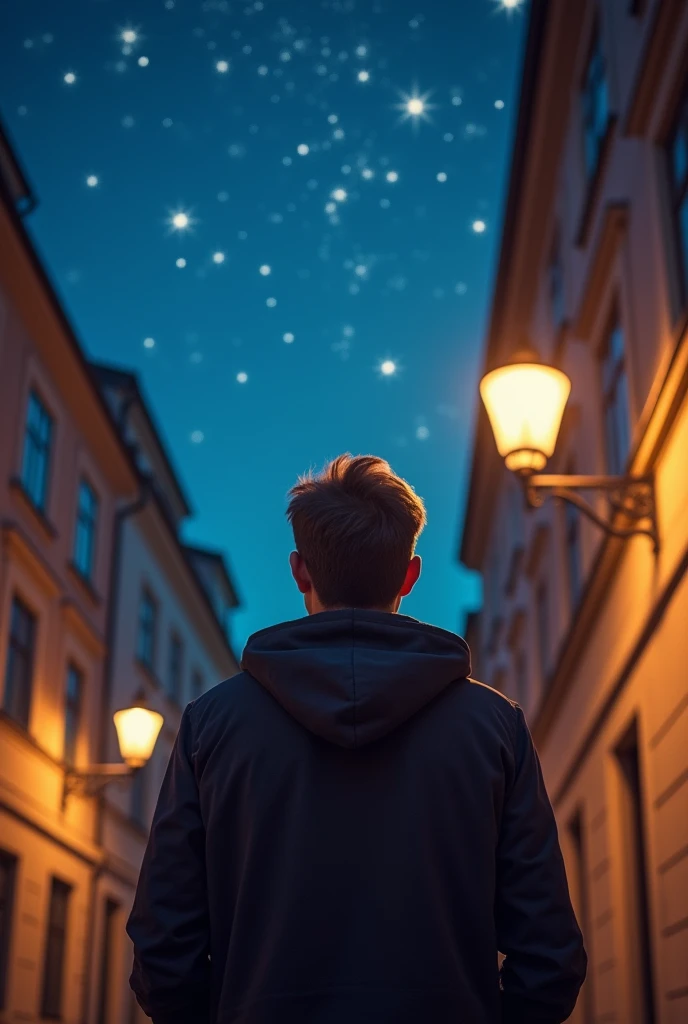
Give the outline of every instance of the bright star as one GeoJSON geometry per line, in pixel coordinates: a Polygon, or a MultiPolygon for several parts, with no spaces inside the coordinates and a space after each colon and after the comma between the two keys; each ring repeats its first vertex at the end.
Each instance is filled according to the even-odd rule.
{"type": "Polygon", "coordinates": [[[149,63],[149,58],[145,56],[142,56],[138,58],[138,62],[139,66],[144,67],[148,65],[149,63]]]}
{"type": "Polygon", "coordinates": [[[260,266],[259,271],[262,276],[266,276],[270,275],[271,271],[271,267],[269,265],[265,264],[260,266]]]}
{"type": "Polygon", "coordinates": [[[184,231],[190,228],[193,223],[189,213],[182,210],[179,210],[172,213],[169,218],[168,222],[172,230],[180,231],[184,231]]]}
{"type": "Polygon", "coordinates": [[[98,186],[99,180],[96,175],[89,175],[86,179],[87,186],[93,188],[98,186]]]}
{"type": "Polygon", "coordinates": [[[386,175],[386,180],[391,183],[397,182],[399,178],[398,172],[394,171],[389,171],[386,175]]]}
{"type": "Polygon", "coordinates": [[[397,367],[395,362],[391,359],[387,359],[381,362],[379,369],[381,373],[385,376],[390,376],[396,373],[397,367]]]}
{"type": "Polygon", "coordinates": [[[447,180],[447,176],[446,172],[439,172],[436,177],[438,182],[446,182],[447,180]]]}
{"type": "Polygon", "coordinates": [[[364,264],[357,264],[354,269],[355,274],[359,277],[366,277],[368,269],[364,264]]]}
{"type": "Polygon", "coordinates": [[[133,27],[125,27],[120,33],[120,37],[121,41],[128,45],[132,45],[138,41],[138,33],[133,27]]]}
{"type": "Polygon", "coordinates": [[[229,68],[229,62],[226,60],[218,60],[215,65],[216,69],[219,73],[224,73],[228,72],[229,68]]]}
{"type": "Polygon", "coordinates": [[[303,143],[297,146],[297,153],[302,156],[308,155],[309,151],[309,147],[307,144],[303,143]]]}
{"type": "Polygon", "coordinates": [[[76,80],[76,75],[72,72],[67,72],[63,77],[64,82],[69,85],[74,84],[76,80]]]}
{"type": "Polygon", "coordinates": [[[245,383],[248,379],[248,376],[244,371],[237,373],[236,378],[237,382],[241,383],[245,383]]]}
{"type": "Polygon", "coordinates": [[[363,179],[369,180],[374,177],[374,171],[370,168],[365,168],[361,171],[363,179]]]}
{"type": "Polygon", "coordinates": [[[395,107],[402,112],[401,121],[410,119],[417,123],[422,120],[430,120],[429,115],[429,111],[434,109],[434,105],[428,103],[430,93],[420,94],[415,90],[411,93],[400,93],[402,102],[395,107]]]}
{"type": "Polygon", "coordinates": [[[499,99],[494,102],[494,107],[499,110],[503,109],[505,105],[504,101],[499,99]]]}
{"type": "Polygon", "coordinates": [[[472,224],[472,229],[474,233],[481,234],[485,232],[486,228],[486,223],[480,219],[475,219],[472,224]]]}
{"type": "Polygon", "coordinates": [[[187,266],[186,265],[186,259],[184,258],[178,258],[176,261],[176,265],[178,268],[182,269],[187,266]]]}
{"type": "Polygon", "coordinates": [[[151,349],[155,347],[155,340],[151,337],[146,337],[143,341],[143,346],[147,349],[151,349]]]}
{"type": "Polygon", "coordinates": [[[213,252],[212,258],[214,263],[219,264],[224,262],[226,257],[224,252],[220,251],[213,252]]]}
{"type": "Polygon", "coordinates": [[[494,0],[498,7],[507,12],[508,15],[517,10],[522,6],[524,0],[494,0]]]}
{"type": "Polygon", "coordinates": [[[366,82],[370,79],[370,75],[369,71],[365,70],[360,70],[357,75],[358,82],[366,82]]]}
{"type": "Polygon", "coordinates": [[[273,297],[269,297],[266,301],[266,305],[270,308],[274,308],[277,304],[277,300],[273,297]]]}
{"type": "Polygon", "coordinates": [[[283,341],[286,343],[293,343],[295,339],[294,333],[290,332],[286,332],[283,336],[283,341]]]}
{"type": "Polygon", "coordinates": [[[338,187],[331,192],[332,199],[338,202],[344,202],[347,198],[348,193],[344,188],[338,187]]]}

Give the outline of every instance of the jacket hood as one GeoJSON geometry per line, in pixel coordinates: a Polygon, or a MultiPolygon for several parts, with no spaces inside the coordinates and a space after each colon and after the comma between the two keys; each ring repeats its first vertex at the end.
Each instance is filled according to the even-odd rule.
{"type": "Polygon", "coordinates": [[[470,675],[470,652],[464,640],[457,635],[404,615],[358,609],[348,609],[318,613],[261,630],[249,637],[242,656],[241,668],[255,678],[290,715],[313,733],[341,747],[357,748],[383,737],[412,717],[451,683],[470,675]]]}

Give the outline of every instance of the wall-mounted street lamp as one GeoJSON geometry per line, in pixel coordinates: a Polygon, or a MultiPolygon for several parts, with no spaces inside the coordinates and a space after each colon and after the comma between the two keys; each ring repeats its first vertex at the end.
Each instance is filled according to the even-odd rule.
{"type": "Polygon", "coordinates": [[[148,762],[151,756],[164,721],[163,716],[147,706],[144,693],[140,690],[131,706],[116,712],[113,717],[123,763],[90,765],[82,769],[69,769],[65,775],[63,804],[71,793],[90,796],[94,795],[114,779],[131,776],[148,762]]]}
{"type": "Polygon", "coordinates": [[[554,451],[565,407],[571,388],[571,381],[561,370],[542,364],[536,353],[525,351],[515,355],[509,363],[486,374],[480,382],[480,393],[486,408],[499,453],[505,460],[507,468],[515,472],[522,480],[528,505],[533,508],[541,506],[547,496],[557,497],[572,504],[606,532],[623,539],[641,533],[652,538],[655,553],[659,545],[653,480],[651,476],[624,476],[545,474],[541,473],[554,451]],[[606,492],[610,507],[610,519],[601,517],[577,491],[582,490],[601,490],[606,492]],[[613,525],[616,513],[622,513],[629,525],[613,525]]]}

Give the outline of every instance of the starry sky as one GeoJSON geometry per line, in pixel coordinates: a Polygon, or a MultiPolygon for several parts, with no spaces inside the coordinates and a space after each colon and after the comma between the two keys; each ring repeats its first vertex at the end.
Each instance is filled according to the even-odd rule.
{"type": "Polygon", "coordinates": [[[185,539],[224,548],[243,604],[232,625],[236,648],[256,629],[305,613],[287,566],[292,536],[284,516],[287,490],[301,473],[344,451],[379,454],[425,498],[429,522],[419,544],[424,574],[401,611],[452,630],[461,630],[466,612],[480,601],[479,582],[456,562],[470,456],[480,362],[499,239],[526,19],[525,0],[140,0],[5,0],[0,18],[0,110],[40,203],[27,223],[87,355],[137,372],[196,513],[185,529],[185,539]]]}

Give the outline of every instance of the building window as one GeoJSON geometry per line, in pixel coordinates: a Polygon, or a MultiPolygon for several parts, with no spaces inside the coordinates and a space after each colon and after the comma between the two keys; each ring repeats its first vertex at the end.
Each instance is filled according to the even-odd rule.
{"type": "Polygon", "coordinates": [[[557,233],[552,248],[548,275],[549,279],[549,289],[550,311],[553,326],[557,329],[564,323],[565,317],[564,278],[559,231],[557,233]]]}
{"type": "Polygon", "coordinates": [[[630,939],[631,962],[627,976],[632,989],[630,995],[632,1003],[640,1008],[640,1018],[649,1024],[654,1021],[655,991],[652,958],[652,934],[649,898],[649,882],[642,770],[637,722],[635,719],[615,750],[619,773],[620,819],[624,901],[627,931],[630,939]]]}
{"type": "Polygon", "coordinates": [[[540,664],[541,679],[544,685],[547,680],[549,669],[549,658],[550,642],[549,631],[550,627],[549,618],[549,599],[547,583],[541,580],[536,591],[536,622],[538,635],[537,639],[540,664]]]}
{"type": "Polygon", "coordinates": [[[141,826],[145,825],[146,801],[146,775],[147,765],[135,772],[132,779],[131,792],[131,801],[130,812],[132,820],[141,826]]]}
{"type": "Polygon", "coordinates": [[[110,1007],[112,992],[112,975],[115,934],[119,905],[111,899],[106,899],[104,907],[103,928],[101,943],[101,955],[97,1020],[98,1024],[108,1024],[111,1012],[110,1007]]]}
{"type": "Polygon", "coordinates": [[[81,715],[83,688],[83,675],[75,665],[69,664],[67,671],[65,699],[64,761],[72,767],[76,763],[77,745],[81,715]]]}
{"type": "Polygon", "coordinates": [[[571,612],[574,612],[578,605],[582,589],[582,565],[580,543],[580,512],[567,501],[564,506],[566,551],[567,569],[571,612]]]}
{"type": "Polygon", "coordinates": [[[14,889],[16,873],[16,858],[10,854],[0,850],[0,1010],[5,1007],[6,986],[10,939],[12,927],[14,896],[14,889]]]}
{"type": "Polygon", "coordinates": [[[145,666],[152,670],[154,666],[157,613],[157,603],[149,590],[144,588],[140,599],[137,650],[137,657],[145,666]]]}
{"type": "Polygon", "coordinates": [[[605,61],[601,46],[601,40],[599,30],[595,36],[585,73],[583,87],[583,121],[585,164],[588,177],[592,178],[597,169],[608,125],[609,113],[609,100],[605,61]]]}
{"type": "Polygon", "coordinates": [[[183,644],[181,639],[178,634],[173,632],[170,638],[169,663],[169,684],[168,693],[170,698],[178,704],[181,703],[182,695],[183,673],[183,644]]]}
{"type": "Polygon", "coordinates": [[[688,94],[685,95],[676,124],[669,141],[670,186],[673,218],[677,230],[678,256],[682,301],[688,300],[688,94]]]}
{"type": "Polygon", "coordinates": [[[615,319],[613,326],[608,335],[602,354],[602,390],[606,460],[608,471],[616,476],[624,474],[630,446],[630,418],[624,337],[620,323],[615,319]]]}
{"type": "Polygon", "coordinates": [[[68,914],[71,887],[53,876],[51,887],[43,983],[41,1016],[58,1020],[62,1015],[62,1002],[68,914]]]}
{"type": "Polygon", "coordinates": [[[36,634],[36,617],[20,599],[15,596],[12,603],[10,630],[5,678],[4,709],[11,717],[26,729],[29,723],[36,634]]]}
{"type": "Polygon", "coordinates": [[[73,562],[78,571],[87,581],[92,577],[95,546],[96,527],[98,512],[98,499],[94,490],[86,480],[82,479],[79,486],[77,514],[74,541],[73,562]]]}
{"type": "Polygon", "coordinates": [[[37,393],[32,390],[29,397],[24,443],[21,480],[24,491],[39,510],[44,511],[46,506],[53,424],[53,420],[37,393]]]}
{"type": "Polygon", "coordinates": [[[195,700],[204,692],[204,680],[201,671],[195,670],[192,675],[192,679],[191,683],[192,689],[192,699],[195,700]]]}
{"type": "MultiPolygon", "coordinates": [[[[589,909],[588,863],[586,853],[586,836],[582,811],[578,809],[568,828],[573,856],[573,871],[570,876],[570,881],[576,914],[589,953],[592,932],[589,909]]],[[[587,975],[580,1002],[582,1016],[584,1024],[592,1024],[594,1018],[592,992],[592,970],[587,975]]]]}

